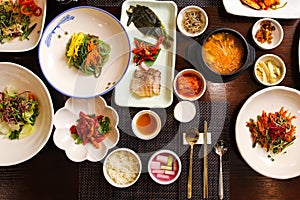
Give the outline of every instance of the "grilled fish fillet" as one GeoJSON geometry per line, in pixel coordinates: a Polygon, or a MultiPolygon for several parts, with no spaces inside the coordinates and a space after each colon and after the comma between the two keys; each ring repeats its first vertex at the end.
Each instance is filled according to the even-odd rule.
{"type": "Polygon", "coordinates": [[[262,8],[261,7],[257,2],[258,1],[252,0],[241,0],[242,2],[251,7],[258,10],[262,8]]]}
{"type": "Polygon", "coordinates": [[[161,76],[161,72],[158,70],[151,68],[147,69],[149,70],[135,70],[133,79],[131,85],[131,91],[138,96],[143,97],[151,97],[155,95],[159,95],[160,93],[160,89],[161,83],[160,85],[161,76]]]}

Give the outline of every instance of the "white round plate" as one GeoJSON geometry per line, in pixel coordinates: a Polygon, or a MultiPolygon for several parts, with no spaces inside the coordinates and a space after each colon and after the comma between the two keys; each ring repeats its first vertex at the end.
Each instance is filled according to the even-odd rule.
{"type": "Polygon", "coordinates": [[[67,10],[60,14],[51,21],[46,28],[40,42],[38,55],[41,68],[44,75],[50,84],[58,91],[65,95],[73,97],[93,97],[107,93],[114,88],[123,77],[127,70],[130,61],[131,53],[131,48],[127,34],[118,19],[108,12],[95,7],[85,6],[79,6],[67,10]],[[65,55],[66,51],[66,46],[73,33],[80,33],[95,35],[99,37],[99,39],[109,44],[111,49],[107,63],[102,67],[102,71],[100,77],[88,76],[79,71],[75,67],[70,68],[67,63],[67,59],[65,55]]]}
{"type": "Polygon", "coordinates": [[[266,88],[253,94],[243,105],[238,115],[236,122],[236,143],[241,154],[244,159],[252,169],[265,176],[278,179],[286,179],[296,177],[300,175],[300,159],[299,155],[300,149],[300,136],[299,132],[300,124],[300,91],[295,89],[283,86],[275,86],[266,88]],[[274,156],[274,161],[268,157],[268,153],[258,145],[254,148],[252,148],[252,141],[251,134],[246,124],[250,118],[256,119],[257,115],[261,115],[263,110],[267,112],[266,113],[279,111],[282,106],[297,118],[293,120],[293,123],[296,127],[296,138],[293,144],[285,149],[286,153],[278,154],[274,156]]]}
{"type": "Polygon", "coordinates": [[[47,88],[40,78],[31,71],[24,67],[14,63],[6,62],[0,62],[0,91],[2,91],[8,86],[9,86],[15,89],[19,92],[28,91],[32,92],[36,97],[40,105],[39,110],[39,114],[36,119],[34,126],[34,130],[31,135],[21,139],[10,140],[3,135],[0,135],[0,166],[9,166],[17,164],[24,162],[28,160],[37,154],[46,144],[51,134],[53,127],[53,119],[54,111],[51,98],[47,88]]]}
{"type": "Polygon", "coordinates": [[[65,106],[57,111],[54,116],[54,122],[55,130],[53,135],[53,139],[56,146],[64,151],[69,159],[75,162],[80,162],[86,160],[90,161],[95,162],[99,161],[105,157],[109,149],[113,148],[118,143],[119,139],[119,131],[117,127],[119,121],[119,117],[115,109],[107,105],[107,104],[103,98],[99,96],[100,97],[82,99],[80,98],[70,98],[66,101],[65,106]],[[85,114],[90,114],[101,115],[109,117],[110,121],[110,125],[111,129],[109,134],[100,144],[100,149],[95,148],[92,144],[88,143],[86,145],[80,144],[75,144],[75,142],[71,135],[70,130],[69,130],[72,125],[76,125],[79,118],[79,114],[82,110],[85,114]]]}

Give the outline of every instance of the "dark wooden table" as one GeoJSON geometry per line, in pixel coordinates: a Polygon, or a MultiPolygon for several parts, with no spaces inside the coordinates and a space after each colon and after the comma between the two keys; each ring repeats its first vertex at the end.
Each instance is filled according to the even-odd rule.
{"type": "MultiPolygon", "coordinates": [[[[252,69],[251,67],[239,77],[232,81],[224,83],[216,83],[208,82],[208,91],[201,100],[210,102],[212,95],[216,101],[227,101],[230,108],[229,114],[231,118],[230,127],[231,136],[230,163],[230,199],[237,200],[247,199],[266,200],[294,200],[299,199],[300,193],[300,177],[294,178],[287,180],[276,180],[265,177],[257,173],[248,166],[240,155],[235,143],[234,130],[235,119],[240,108],[245,100],[255,92],[264,88],[256,82],[252,74],[252,69]]],[[[14,166],[4,167],[0,167],[0,199],[68,199],[78,199],[79,187],[79,181],[78,164],[69,160],[62,151],[55,146],[51,137],[45,147],[34,157],[28,161],[14,166]]],[[[286,64],[287,68],[287,73],[285,79],[280,85],[288,86],[300,90],[300,76],[298,62],[298,43],[300,31],[299,19],[295,20],[278,20],[283,26],[285,32],[285,36],[282,43],[278,48],[268,51],[263,51],[256,48],[256,57],[266,53],[273,53],[282,57],[286,64]]],[[[38,59],[38,50],[36,48],[30,51],[19,53],[0,53],[0,62],[6,61],[20,64],[28,68],[38,75],[46,84],[51,94],[55,110],[63,106],[67,97],[64,96],[59,93],[47,83],[40,69],[38,59]]],[[[208,28],[219,27],[229,27],[237,30],[244,35],[251,45],[252,42],[250,35],[251,26],[256,22],[257,18],[240,17],[227,14],[223,7],[218,8],[204,8],[208,13],[210,20],[208,28]]],[[[59,5],[52,1],[48,1],[47,10],[46,25],[58,14],[62,11],[78,4],[64,5],[59,5]]],[[[189,44],[189,40],[183,37],[178,37],[178,44],[177,48],[178,54],[184,55],[189,44]]],[[[178,71],[190,65],[181,56],[177,56],[176,65],[178,71]]],[[[118,18],[120,17],[120,7],[101,7],[113,14],[118,18]]]]}

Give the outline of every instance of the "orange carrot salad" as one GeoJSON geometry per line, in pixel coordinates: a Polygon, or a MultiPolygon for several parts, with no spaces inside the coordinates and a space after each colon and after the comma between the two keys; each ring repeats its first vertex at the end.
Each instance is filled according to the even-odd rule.
{"type": "Polygon", "coordinates": [[[292,116],[287,110],[285,110],[283,106],[278,112],[272,113],[268,113],[268,114],[264,111],[262,111],[262,115],[257,115],[257,121],[250,119],[249,122],[246,122],[246,126],[249,127],[249,131],[251,132],[251,136],[253,141],[253,149],[257,143],[268,152],[273,154],[277,154],[283,151],[287,147],[292,144],[296,138],[295,134],[296,130],[296,126],[292,125],[292,120],[296,118],[296,116],[292,116]]]}

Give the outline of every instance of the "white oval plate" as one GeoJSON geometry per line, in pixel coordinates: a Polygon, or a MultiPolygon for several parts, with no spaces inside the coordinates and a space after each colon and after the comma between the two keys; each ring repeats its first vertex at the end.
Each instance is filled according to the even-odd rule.
{"type": "Polygon", "coordinates": [[[274,87],[269,87],[255,93],[244,103],[238,115],[236,122],[236,143],[241,154],[244,159],[252,169],[265,176],[278,179],[286,179],[295,177],[300,175],[300,159],[299,155],[300,149],[300,136],[299,132],[300,126],[300,91],[295,89],[283,86],[272,86],[274,87]],[[262,111],[271,112],[279,111],[281,107],[283,107],[288,110],[291,114],[296,116],[297,118],[293,120],[293,123],[296,127],[296,138],[293,144],[286,149],[286,153],[275,155],[273,162],[269,157],[268,159],[268,153],[258,145],[254,148],[252,148],[252,141],[251,134],[246,126],[246,122],[251,118],[256,119],[257,115],[261,115],[262,111]]]}
{"type": "Polygon", "coordinates": [[[41,9],[42,7],[42,14],[38,17],[33,16],[31,17],[31,21],[30,28],[33,24],[37,23],[36,27],[34,29],[28,37],[30,39],[21,41],[17,38],[16,37],[13,41],[4,43],[5,44],[0,44],[0,52],[23,52],[28,51],[34,48],[38,45],[38,41],[39,42],[43,32],[44,24],[46,16],[46,7],[47,1],[45,0],[35,0],[36,5],[38,5],[41,9]]]}
{"type": "Polygon", "coordinates": [[[300,1],[298,0],[284,0],[280,1],[282,6],[286,1],[288,3],[282,8],[275,10],[270,9],[268,10],[256,10],[242,3],[241,0],[223,0],[223,4],[225,8],[225,9],[228,13],[241,16],[258,17],[258,18],[265,17],[275,18],[290,19],[295,19],[300,18],[300,11],[299,13],[300,1]]]}
{"type": "Polygon", "coordinates": [[[46,28],[40,42],[39,49],[39,60],[42,71],[49,83],[57,90],[63,94],[68,96],[81,98],[86,97],[93,97],[104,94],[113,89],[122,78],[126,72],[130,59],[131,53],[129,40],[126,32],[118,19],[108,12],[95,7],[85,6],[79,6],[67,10],[60,14],[51,21],[46,28]],[[70,68],[67,63],[67,59],[65,55],[66,51],[66,45],[73,33],[77,33],[80,32],[99,36],[99,39],[109,44],[111,49],[107,63],[103,66],[101,75],[97,78],[85,75],[75,68],[70,68]]]}
{"type": "Polygon", "coordinates": [[[51,135],[53,127],[53,119],[54,111],[51,98],[47,88],[40,78],[31,71],[24,67],[20,65],[14,63],[6,62],[0,62],[0,91],[3,91],[8,85],[20,92],[28,90],[32,92],[36,97],[40,104],[39,110],[39,114],[36,119],[34,126],[34,132],[30,135],[24,138],[20,139],[11,140],[4,137],[4,135],[0,135],[0,166],[9,166],[17,164],[24,162],[28,160],[37,154],[46,144],[51,135]]]}
{"type": "Polygon", "coordinates": [[[68,158],[75,162],[80,162],[86,160],[92,161],[94,162],[99,161],[105,157],[109,149],[115,147],[119,140],[119,131],[117,127],[119,120],[118,115],[114,108],[108,106],[103,98],[99,96],[99,97],[83,99],[75,98],[70,98],[66,101],[65,106],[57,111],[54,116],[54,123],[55,129],[53,137],[54,142],[57,147],[65,151],[68,158]],[[90,114],[101,115],[106,116],[110,118],[110,125],[111,129],[109,134],[105,140],[100,143],[100,148],[96,149],[93,145],[89,143],[85,145],[80,144],[76,144],[71,135],[69,130],[72,125],[76,125],[79,118],[80,110],[86,114],[90,114]]]}

